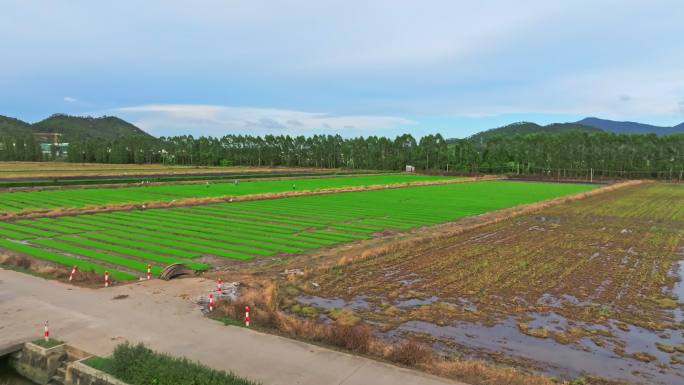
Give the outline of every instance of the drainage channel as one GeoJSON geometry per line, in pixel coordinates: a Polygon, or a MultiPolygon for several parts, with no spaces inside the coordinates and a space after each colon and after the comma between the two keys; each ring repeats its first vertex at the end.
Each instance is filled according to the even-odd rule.
{"type": "Polygon", "coordinates": [[[0,385],[34,385],[36,384],[18,374],[10,367],[9,362],[9,354],[0,357],[0,385]]]}

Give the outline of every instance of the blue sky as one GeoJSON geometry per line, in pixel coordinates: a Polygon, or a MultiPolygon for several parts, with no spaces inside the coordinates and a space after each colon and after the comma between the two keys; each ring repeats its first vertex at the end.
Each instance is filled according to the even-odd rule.
{"type": "Polygon", "coordinates": [[[0,113],[33,122],[55,113],[121,116],[155,135],[222,135],[227,133],[290,134],[340,133],[345,136],[443,133],[446,137],[462,137],[484,129],[524,120],[542,123],[573,121],[589,116],[673,126],[684,120],[684,3],[680,0],[452,1],[351,1],[171,1],[66,1],[0,0],[0,113]]]}

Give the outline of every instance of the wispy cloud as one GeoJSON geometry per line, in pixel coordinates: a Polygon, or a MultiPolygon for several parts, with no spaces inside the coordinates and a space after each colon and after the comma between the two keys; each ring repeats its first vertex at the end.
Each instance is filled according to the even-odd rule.
{"type": "MultiPolygon", "coordinates": [[[[269,1],[265,0],[210,1],[198,8],[179,0],[99,2],[76,0],[53,5],[38,1],[5,0],[0,15],[0,35],[13,37],[1,43],[6,54],[0,62],[0,103],[5,111],[34,121],[56,111],[77,112],[76,108],[102,112],[118,106],[141,106],[156,102],[186,103],[203,108],[125,112],[143,124],[168,134],[207,126],[217,133],[234,130],[310,132],[338,128],[344,133],[396,125],[398,115],[417,122],[447,116],[469,117],[498,122],[497,115],[512,114],[529,121],[537,114],[593,115],[624,120],[643,120],[657,124],[681,120],[680,101],[684,95],[684,52],[681,48],[683,2],[679,0],[575,0],[568,2],[541,0],[508,1],[394,0],[269,1]],[[211,106],[285,106],[296,113],[286,118],[272,109],[211,110],[211,106]],[[88,100],[68,101],[62,93],[85,96],[88,100]]],[[[470,130],[470,122],[459,129],[470,130]]]]}
{"type": "Polygon", "coordinates": [[[413,120],[392,116],[348,115],[339,115],[316,112],[308,112],[284,109],[226,106],[214,105],[172,104],[151,104],[118,108],[111,110],[135,122],[135,124],[153,134],[160,135],[187,134],[221,136],[229,133],[242,134],[273,134],[306,135],[336,133],[348,136],[373,134],[375,130],[389,129],[416,124],[413,120]]]}
{"type": "Polygon", "coordinates": [[[77,99],[73,97],[67,96],[66,95],[63,99],[63,101],[69,103],[73,103],[77,101],[77,99]]]}

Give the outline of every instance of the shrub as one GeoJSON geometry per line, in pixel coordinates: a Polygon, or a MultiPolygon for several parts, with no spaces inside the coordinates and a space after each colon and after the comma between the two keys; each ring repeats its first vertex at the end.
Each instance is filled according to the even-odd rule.
{"type": "Polygon", "coordinates": [[[126,342],[116,347],[111,358],[102,360],[88,361],[86,363],[101,370],[106,371],[121,380],[132,385],[177,385],[182,384],[205,385],[255,385],[256,383],[236,376],[232,373],[228,373],[211,369],[201,364],[190,361],[185,358],[178,358],[152,351],[142,344],[134,345],[126,342]]]}
{"type": "Polygon", "coordinates": [[[19,267],[26,269],[30,269],[32,264],[30,259],[24,256],[15,256],[12,264],[19,267]]]}
{"type": "Polygon", "coordinates": [[[332,345],[360,353],[367,353],[369,349],[372,338],[372,334],[370,328],[365,324],[347,325],[336,323],[331,325],[328,331],[327,340],[332,345]]]}
{"type": "Polygon", "coordinates": [[[250,310],[250,321],[253,326],[264,327],[270,328],[274,327],[275,317],[273,310],[264,304],[260,303],[256,304],[241,300],[233,302],[222,300],[217,302],[215,309],[216,315],[223,319],[222,317],[235,320],[241,323],[245,315],[245,306],[249,306],[250,310]]]}
{"type": "Polygon", "coordinates": [[[411,340],[407,340],[391,349],[388,358],[392,361],[409,366],[413,366],[429,362],[433,358],[431,350],[424,345],[412,339],[411,340]]]}

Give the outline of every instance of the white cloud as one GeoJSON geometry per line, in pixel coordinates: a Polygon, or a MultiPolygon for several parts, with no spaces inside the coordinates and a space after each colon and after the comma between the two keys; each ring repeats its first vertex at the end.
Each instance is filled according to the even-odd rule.
{"type": "Polygon", "coordinates": [[[263,0],[208,1],[200,8],[178,0],[95,2],[84,0],[55,3],[6,0],[0,13],[0,35],[14,37],[0,42],[7,57],[0,61],[0,97],[5,111],[35,111],[48,114],[65,107],[82,106],[86,103],[61,93],[66,83],[73,95],[88,95],[87,108],[100,112],[113,106],[134,106],[119,111],[122,116],[157,134],[185,133],[220,135],[227,132],[269,132],[311,133],[338,130],[343,134],[382,134],[383,130],[368,132],[376,127],[397,127],[406,124],[398,115],[417,120],[432,116],[457,116],[487,119],[500,114],[552,114],[593,115],[624,120],[637,118],[679,119],[684,111],[681,37],[684,32],[681,16],[684,6],[682,0],[622,0],[524,1],[382,0],[271,1],[263,0]],[[243,105],[286,105],[293,110],[228,107],[237,100],[243,105]],[[141,105],[159,101],[192,101],[197,105],[141,105]],[[43,94],[53,105],[39,105],[36,94],[43,94]]]}
{"type": "Polygon", "coordinates": [[[632,116],[648,116],[663,117],[672,116],[678,113],[678,102],[684,90],[684,70],[678,69],[654,72],[649,69],[635,68],[621,70],[595,71],[554,80],[543,85],[534,85],[528,88],[527,97],[534,99],[537,109],[543,108],[554,112],[599,115],[603,117],[619,119],[632,116]],[[538,96],[547,95],[546,99],[538,96]]]}
{"type": "Polygon", "coordinates": [[[139,127],[155,135],[180,135],[184,134],[221,136],[229,133],[262,135],[271,134],[307,135],[337,133],[345,136],[366,135],[374,134],[377,130],[390,129],[415,124],[413,120],[392,116],[350,115],[338,115],[316,112],[308,112],[285,109],[185,104],[150,104],[117,108],[110,111],[131,120],[139,127]]]}
{"type": "Polygon", "coordinates": [[[678,68],[654,72],[647,68],[627,68],[623,69],[590,70],[561,77],[531,80],[521,84],[501,85],[494,94],[490,90],[476,88],[467,93],[426,98],[403,100],[394,107],[398,110],[418,109],[432,115],[438,115],[447,109],[449,115],[455,115],[465,117],[483,117],[506,114],[553,114],[587,116],[597,116],[610,119],[624,120],[655,119],[678,119],[684,111],[684,69],[678,68]]]}

